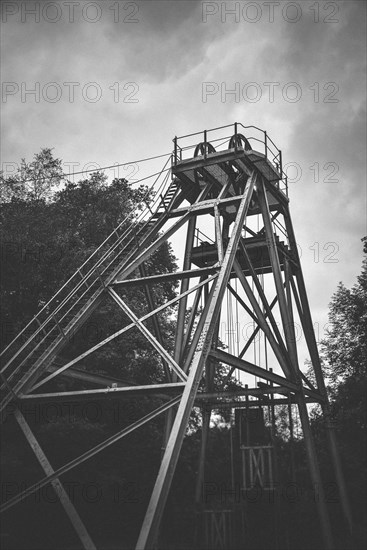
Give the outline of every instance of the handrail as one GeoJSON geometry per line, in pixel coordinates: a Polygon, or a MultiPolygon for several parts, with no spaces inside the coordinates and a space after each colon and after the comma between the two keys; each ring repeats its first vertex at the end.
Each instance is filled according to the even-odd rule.
{"type": "MultiPolygon", "coordinates": [[[[202,134],[203,132],[204,131],[201,131],[197,132],[177,137],[177,139],[181,139],[189,137],[191,137],[202,134]]],[[[234,125],[230,124],[230,125],[226,125],[210,129],[210,130],[207,131],[215,131],[223,129],[232,127],[234,125]]]]}
{"type": "MultiPolygon", "coordinates": [[[[157,199],[160,191],[166,187],[168,178],[164,178],[157,189],[154,189],[161,175],[165,171],[168,164],[172,159],[172,155],[170,155],[153,184],[152,188],[148,189],[142,200],[142,202],[154,192],[152,200],[152,204],[143,208],[137,216],[135,212],[130,212],[83,263],[42,308],[4,349],[0,354],[3,357],[26,332],[32,325],[36,321],[39,325],[18,351],[2,369],[3,373],[12,362],[14,358],[29,345],[34,338],[41,332],[50,321],[77,292],[88,280],[95,271],[104,261],[110,257],[113,251],[122,243],[132,230],[132,226],[130,226],[115,240],[119,230],[127,221],[132,220],[133,226],[137,226],[143,222],[145,217],[150,213],[149,220],[153,208],[159,209],[160,203],[157,199]],[[71,291],[58,304],[56,300],[61,298],[62,294],[72,282],[73,283],[71,291]],[[109,242],[114,237],[114,241],[99,259],[97,256],[109,242]],[[94,258],[98,260],[90,267],[88,272],[83,274],[82,269],[90,266],[94,258]],[[45,320],[41,321],[43,313],[48,314],[45,320]],[[50,311],[50,307],[55,305],[57,306],[50,311]]],[[[94,284],[96,280],[93,280],[90,286],[94,284]]]]}
{"type": "MultiPolygon", "coordinates": [[[[26,357],[21,359],[20,364],[16,364],[15,367],[8,376],[9,381],[14,377],[43,342],[51,335],[52,339],[49,345],[57,344],[58,338],[53,334],[56,325],[59,329],[59,333],[62,333],[63,337],[67,336],[59,325],[71,310],[75,308],[80,300],[92,289],[92,294],[100,289],[100,283],[101,277],[109,268],[113,263],[117,263],[117,260],[126,248],[126,241],[124,246],[116,256],[111,253],[126,239],[120,239],[98,261],[73,292],[70,293],[69,297],[62,302],[39,327],[18,351],[11,358],[2,370],[4,371],[8,366],[14,362],[14,359],[33,342],[38,334],[42,331],[43,337],[41,341],[37,341],[27,353],[26,357]],[[77,296],[76,301],[72,302],[71,307],[57,320],[55,316],[57,312],[61,311],[63,306],[69,302],[71,297],[77,293],[81,286],[85,284],[89,276],[97,272],[97,276],[90,282],[88,287],[81,295],[77,296]],[[108,265],[103,265],[106,259],[107,261],[112,257],[108,265]],[[102,273],[97,270],[100,266],[104,267],[102,273]],[[50,319],[54,322],[53,326],[49,327],[50,319]],[[98,282],[98,288],[94,285],[98,282]],[[47,327],[47,332],[44,328],[47,327]]],[[[135,220],[133,225],[124,233],[124,237],[128,237],[127,246],[131,243],[131,237],[135,227],[141,224],[146,213],[146,210],[135,220]]],[[[159,189],[163,188],[167,191],[171,186],[171,182],[167,185],[169,178],[169,173],[167,173],[159,189]]],[[[156,212],[159,212],[160,206],[159,196],[157,193],[153,201],[157,206],[156,212]]],[[[138,234],[146,228],[151,218],[148,218],[143,225],[140,226],[138,234]]],[[[69,323],[65,326],[68,335],[72,331],[73,325],[69,323]]],[[[82,312],[82,308],[79,308],[79,312],[82,312]]]]}

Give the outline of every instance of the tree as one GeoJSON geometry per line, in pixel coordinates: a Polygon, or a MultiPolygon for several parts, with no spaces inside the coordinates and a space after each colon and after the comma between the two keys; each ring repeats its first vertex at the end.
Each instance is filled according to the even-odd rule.
{"type": "MultiPolygon", "coordinates": [[[[367,256],[363,262],[361,274],[357,278],[357,283],[351,289],[347,289],[343,283],[339,283],[338,289],[333,296],[330,304],[329,319],[329,327],[325,338],[322,342],[322,356],[325,366],[326,373],[334,390],[342,383],[351,378],[366,377],[367,353],[367,256]]],[[[364,252],[367,253],[367,237],[363,238],[364,246],[364,252]]]]}
{"type": "MultiPolygon", "coordinates": [[[[340,283],[330,302],[329,320],[330,326],[321,344],[321,355],[323,362],[323,369],[328,379],[331,402],[331,410],[337,433],[338,444],[344,466],[344,470],[349,494],[354,511],[355,520],[362,525],[366,522],[365,502],[366,494],[366,473],[367,385],[367,255],[363,261],[361,274],[357,278],[357,282],[350,290],[340,283]]],[[[314,410],[312,423],[325,473],[329,474],[330,468],[325,443],[325,434],[320,411],[314,410]]],[[[367,254],[367,237],[363,241],[365,254],[367,254]]]]}
{"type": "Polygon", "coordinates": [[[61,183],[63,179],[61,160],[53,157],[52,149],[48,148],[43,148],[39,153],[35,154],[32,162],[27,164],[24,158],[23,158],[16,174],[6,178],[1,171],[0,176],[0,200],[2,204],[16,199],[27,200],[50,200],[54,194],[55,190],[61,183]]]}

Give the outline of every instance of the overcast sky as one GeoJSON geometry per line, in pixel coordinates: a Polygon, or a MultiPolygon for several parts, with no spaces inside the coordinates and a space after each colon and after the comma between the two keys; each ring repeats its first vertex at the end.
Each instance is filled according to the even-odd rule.
{"type": "Polygon", "coordinates": [[[365,51],[366,5],[365,1],[315,2],[209,2],[176,1],[97,2],[2,2],[2,164],[7,172],[24,157],[28,160],[43,147],[53,147],[55,155],[63,160],[66,172],[73,163],[76,171],[91,162],[103,166],[171,151],[172,137],[238,121],[265,129],[283,152],[283,163],[287,165],[291,181],[289,190],[294,227],[302,253],[303,267],[314,319],[322,327],[327,321],[328,303],[340,280],[348,286],[353,285],[360,270],[362,255],[361,239],[366,233],[365,51]]]}

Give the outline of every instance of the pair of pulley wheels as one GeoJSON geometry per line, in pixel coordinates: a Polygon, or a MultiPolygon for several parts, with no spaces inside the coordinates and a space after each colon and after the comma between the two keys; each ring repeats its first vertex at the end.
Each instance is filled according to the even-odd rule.
{"type": "MultiPolygon", "coordinates": [[[[251,150],[251,146],[249,142],[246,137],[241,134],[236,133],[229,139],[228,149],[238,149],[251,150]]],[[[214,146],[209,142],[200,142],[196,147],[194,151],[194,157],[201,156],[205,156],[212,153],[216,152],[214,146]]],[[[201,180],[203,179],[198,170],[194,171],[195,182],[199,185],[201,180]]]]}
{"type": "MultiPolygon", "coordinates": [[[[251,150],[251,146],[248,140],[241,134],[235,134],[229,139],[228,149],[238,148],[242,148],[245,150],[251,150]]],[[[200,142],[196,147],[194,151],[194,157],[200,156],[204,156],[208,154],[216,152],[214,146],[209,142],[200,142]]]]}

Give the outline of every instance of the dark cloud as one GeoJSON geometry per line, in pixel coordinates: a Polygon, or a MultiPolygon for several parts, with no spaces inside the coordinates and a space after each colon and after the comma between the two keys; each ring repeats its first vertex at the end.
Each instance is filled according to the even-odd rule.
{"type": "Polygon", "coordinates": [[[190,1],[179,0],[174,2],[164,1],[149,1],[137,2],[139,22],[133,28],[129,26],[128,32],[125,36],[125,29],[115,25],[109,25],[104,31],[112,49],[120,46],[127,49],[134,54],[129,56],[125,60],[127,70],[133,75],[150,82],[160,82],[179,78],[202,61],[207,47],[215,37],[216,31],[213,25],[204,30],[201,16],[202,2],[194,0],[190,1]]]}
{"type": "Polygon", "coordinates": [[[81,167],[92,160],[104,166],[170,150],[172,137],[238,121],[264,128],[283,151],[284,162],[297,162],[302,170],[301,180],[289,186],[295,230],[304,253],[302,258],[312,306],[325,321],[329,299],[339,280],[352,285],[360,269],[361,249],[360,239],[366,231],[365,198],[365,2],[338,2],[338,23],[325,23],[325,2],[299,1],[303,15],[297,23],[288,23],[281,15],[287,1],[276,8],[274,23],[269,23],[264,5],[261,20],[253,24],[229,17],[223,23],[219,12],[202,23],[202,1],[139,1],[138,23],[123,22],[129,11],[121,9],[119,21],[114,22],[113,2],[99,2],[103,8],[102,19],[94,24],[79,18],[84,1],[76,11],[74,24],[63,19],[54,24],[45,21],[20,23],[14,16],[2,28],[2,77],[4,81],[34,83],[78,81],[81,85],[97,81],[104,93],[98,103],[88,103],[78,94],[73,104],[64,95],[58,103],[21,101],[19,95],[2,104],[3,140],[3,161],[19,161],[22,156],[29,159],[42,147],[55,147],[55,154],[65,161],[79,162],[81,167]],[[263,92],[261,100],[253,103],[231,96],[221,97],[220,88],[233,89],[237,81],[242,88],[248,82],[256,82],[263,92]],[[114,102],[110,86],[116,83],[134,82],[138,88],[138,103],[114,102]],[[337,265],[313,261],[312,246],[316,241],[322,247],[329,242],[336,242],[339,248],[337,265]],[[282,92],[288,82],[296,82],[302,90],[302,97],[295,103],[288,101],[282,92]],[[324,165],[328,162],[338,163],[338,184],[325,181],[324,165]],[[202,86],[207,81],[217,83],[219,92],[203,103],[202,86]],[[332,88],[323,89],[329,81],[337,84],[336,103],[324,102],[332,88]],[[265,82],[277,83],[274,101],[270,102],[265,82]],[[316,184],[311,167],[319,164],[320,180],[316,184]],[[311,6],[320,7],[320,22],[315,22],[311,6]],[[319,87],[319,101],[315,102],[315,88],[310,89],[316,82],[319,87]]]}

